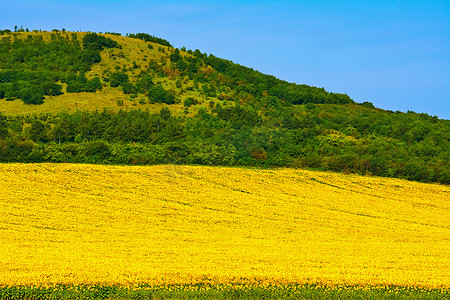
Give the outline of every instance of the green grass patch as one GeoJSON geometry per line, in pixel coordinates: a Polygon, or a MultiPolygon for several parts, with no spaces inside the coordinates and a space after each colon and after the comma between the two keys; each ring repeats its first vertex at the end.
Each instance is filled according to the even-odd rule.
{"type": "Polygon", "coordinates": [[[40,286],[6,286],[0,287],[0,299],[450,299],[450,292],[449,288],[433,289],[420,287],[382,286],[329,286],[310,284],[265,285],[261,286],[257,284],[221,284],[200,283],[189,285],[171,285],[155,286],[144,284],[131,286],[115,285],[56,285],[48,287],[40,286]]]}

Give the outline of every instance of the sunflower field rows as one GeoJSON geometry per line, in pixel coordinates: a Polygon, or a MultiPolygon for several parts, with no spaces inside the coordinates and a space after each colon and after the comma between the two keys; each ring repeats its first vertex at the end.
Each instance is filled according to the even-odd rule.
{"type": "Polygon", "coordinates": [[[289,169],[268,170],[218,167],[162,165],[158,166],[110,166],[67,164],[0,164],[0,287],[34,287],[102,285],[136,286],[144,284],[151,286],[210,284],[221,285],[245,283],[261,286],[302,284],[317,284],[325,286],[396,286],[448,290],[450,284],[450,188],[444,185],[419,183],[402,180],[289,169]]]}

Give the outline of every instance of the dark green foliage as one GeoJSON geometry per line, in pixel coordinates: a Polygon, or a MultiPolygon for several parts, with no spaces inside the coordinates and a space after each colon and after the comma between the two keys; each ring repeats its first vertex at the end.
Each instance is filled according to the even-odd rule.
{"type": "Polygon", "coordinates": [[[93,64],[100,62],[101,58],[99,53],[103,47],[118,47],[117,43],[100,35],[94,34],[87,34],[83,40],[84,50],[78,43],[76,33],[71,38],[62,36],[57,33],[52,34],[50,42],[44,42],[42,36],[29,36],[23,39],[7,36],[0,40],[0,66],[4,69],[0,71],[0,99],[4,98],[8,100],[21,99],[27,104],[43,104],[44,95],[57,96],[62,94],[62,87],[60,83],[66,82],[68,84],[67,91],[71,93],[86,92],[94,92],[102,88],[99,78],[88,81],[83,74],[90,69],[93,64]]]}
{"type": "Polygon", "coordinates": [[[185,105],[183,106],[189,107],[193,105],[197,104],[197,100],[193,99],[195,98],[190,97],[188,98],[186,98],[183,103],[185,105]]]}
{"type": "Polygon", "coordinates": [[[41,120],[37,119],[33,119],[32,121],[31,119],[31,126],[29,132],[29,138],[37,142],[47,142],[48,140],[47,135],[46,137],[47,130],[44,124],[41,120]]]}
{"type": "Polygon", "coordinates": [[[141,93],[147,93],[150,88],[154,86],[154,84],[152,80],[152,77],[147,74],[143,73],[145,74],[141,74],[140,78],[137,82],[136,85],[136,89],[141,93]]]}
{"type": "Polygon", "coordinates": [[[96,77],[91,80],[87,81],[87,82],[85,86],[85,91],[88,92],[95,92],[102,89],[102,85],[99,78],[97,77],[96,77]]]}
{"type": "Polygon", "coordinates": [[[175,98],[172,94],[167,91],[160,85],[155,85],[148,90],[148,97],[152,104],[156,102],[160,103],[173,104],[175,103],[175,98]]]}
{"type": "Polygon", "coordinates": [[[140,39],[149,42],[157,43],[164,46],[171,47],[173,46],[167,41],[167,40],[150,35],[145,33],[138,33],[136,34],[131,34],[127,35],[128,37],[133,38],[140,39]]]}
{"type": "Polygon", "coordinates": [[[230,123],[235,128],[239,128],[242,126],[256,126],[261,124],[262,120],[256,111],[250,108],[246,107],[242,107],[237,105],[238,106],[234,106],[223,108],[217,109],[217,116],[222,119],[230,123]]]}
{"type": "Polygon", "coordinates": [[[399,286],[353,286],[349,285],[343,286],[331,286],[311,284],[271,284],[264,287],[256,283],[239,283],[225,284],[197,283],[195,284],[176,284],[156,286],[141,284],[132,288],[120,285],[69,285],[57,284],[53,287],[35,286],[8,286],[0,288],[0,299],[124,299],[405,299],[448,299],[450,294],[448,289],[431,289],[419,287],[399,286]]]}
{"type": "MultiPolygon", "coordinates": [[[[187,118],[174,117],[166,106],[157,115],[141,111],[117,112],[79,112],[72,114],[63,113],[55,115],[0,117],[0,137],[3,141],[0,148],[0,162],[44,162],[125,163],[143,164],[163,163],[221,165],[248,165],[264,167],[281,166],[315,168],[335,171],[403,178],[418,181],[450,184],[450,121],[436,119],[425,114],[404,113],[393,113],[364,108],[358,105],[317,105],[310,107],[266,108],[265,114],[249,105],[220,106],[215,107],[216,114],[210,114],[201,108],[195,117],[187,118]],[[11,138],[20,135],[25,141],[11,138]]],[[[151,95],[162,102],[168,93],[160,85],[150,88],[151,95]]]]}
{"type": "Polygon", "coordinates": [[[105,34],[109,34],[119,36],[121,36],[121,33],[111,32],[105,32],[105,34]]]}
{"type": "Polygon", "coordinates": [[[180,54],[180,53],[179,49],[175,49],[174,53],[169,56],[171,62],[175,63],[181,60],[183,60],[183,58],[180,54]]]}
{"type": "Polygon", "coordinates": [[[305,107],[306,108],[311,110],[316,108],[316,107],[312,102],[311,104],[310,102],[306,104],[305,107]]]}
{"type": "Polygon", "coordinates": [[[42,84],[43,93],[44,95],[53,96],[57,96],[62,94],[62,86],[53,82],[46,82],[42,84]]]}
{"type": "Polygon", "coordinates": [[[120,71],[119,71],[109,75],[109,82],[111,87],[117,87],[122,85],[125,83],[129,82],[129,79],[127,74],[120,71]]]}
{"type": "MultiPolygon", "coordinates": [[[[166,107],[155,115],[139,111],[112,113],[108,111],[36,116],[0,117],[0,161],[43,162],[125,163],[138,164],[165,163],[220,165],[247,165],[263,167],[283,166],[309,168],[402,178],[419,181],[450,184],[450,121],[425,114],[392,112],[375,109],[370,101],[357,105],[346,95],[330,93],[321,88],[293,84],[196,50],[187,55],[176,49],[168,49],[171,58],[168,64],[150,60],[148,69],[142,71],[132,83],[122,67],[104,79],[112,87],[120,87],[125,94],[138,95],[141,103],[145,103],[144,95],[153,103],[173,104],[179,102],[175,97],[177,91],[168,91],[161,85],[154,85],[154,77],[165,77],[168,67],[175,74],[181,74],[176,80],[177,90],[201,91],[204,104],[209,102],[212,114],[201,108],[195,117],[174,117],[166,107]],[[186,78],[192,79],[194,84],[182,84],[186,78]]],[[[56,96],[62,93],[61,84],[67,83],[67,92],[74,93],[99,91],[103,86],[98,76],[89,81],[84,74],[92,65],[100,60],[100,51],[105,47],[118,47],[99,34],[87,34],[81,47],[76,34],[69,36],[55,32],[47,43],[37,36],[20,39],[8,34],[0,38],[0,99],[12,100],[20,99],[29,104],[41,104],[45,95],[56,96]]],[[[189,107],[198,103],[199,99],[187,98],[183,103],[187,113],[189,107]]],[[[131,36],[154,42],[154,37],[144,34],[131,36]]],[[[118,99],[117,105],[124,105],[123,100],[118,99]]]]}
{"type": "Polygon", "coordinates": [[[75,82],[68,83],[66,90],[69,93],[79,93],[84,91],[84,87],[83,83],[75,81],[75,82]]]}
{"type": "Polygon", "coordinates": [[[361,106],[368,108],[375,108],[375,105],[374,107],[373,103],[366,101],[364,102],[363,103],[362,101],[361,106]]]}
{"type": "Polygon", "coordinates": [[[0,30],[0,35],[4,35],[5,34],[11,33],[11,30],[7,29],[3,29],[5,30],[0,30]]]}
{"type": "Polygon", "coordinates": [[[68,83],[66,90],[69,93],[91,92],[95,92],[102,89],[102,85],[99,78],[97,77],[96,77],[91,80],[87,80],[85,76],[79,76],[69,80],[68,83]]]}
{"type": "MultiPolygon", "coordinates": [[[[250,68],[239,65],[227,60],[215,57],[214,55],[207,56],[196,50],[193,55],[204,60],[204,63],[211,66],[217,71],[227,76],[224,84],[240,92],[252,95],[259,98],[264,92],[279,99],[280,103],[285,105],[296,104],[301,104],[310,102],[315,103],[350,104],[354,103],[348,95],[344,94],[330,93],[321,88],[313,87],[305,85],[299,85],[281,80],[273,76],[263,74],[250,68]]],[[[204,82],[205,78],[199,77],[200,82],[204,82]]]]}
{"type": "Polygon", "coordinates": [[[119,47],[118,43],[109,38],[107,38],[101,35],[99,35],[95,33],[89,33],[84,36],[83,41],[83,45],[84,49],[94,51],[92,52],[97,52],[97,53],[105,48],[112,48],[119,47]]]}
{"type": "Polygon", "coordinates": [[[0,112],[0,139],[4,139],[4,138],[8,137],[9,133],[8,129],[8,125],[6,117],[2,114],[0,112]]]}
{"type": "Polygon", "coordinates": [[[82,62],[86,63],[88,65],[92,65],[101,61],[101,59],[100,55],[98,51],[90,50],[86,50],[88,51],[84,51],[81,57],[82,62]]]}
{"type": "Polygon", "coordinates": [[[29,104],[42,104],[44,99],[42,90],[40,88],[36,87],[26,87],[21,89],[20,90],[18,96],[22,99],[24,103],[29,104]]]}
{"type": "Polygon", "coordinates": [[[162,120],[169,120],[171,117],[171,111],[167,108],[165,107],[161,109],[159,115],[162,120]]]}
{"type": "Polygon", "coordinates": [[[12,42],[10,37],[3,38],[0,43],[0,61],[3,69],[10,70],[25,70],[35,72],[46,72],[42,74],[48,75],[49,72],[53,73],[58,72],[68,73],[69,72],[84,72],[90,69],[90,59],[84,59],[84,51],[77,42],[68,38],[64,38],[53,34],[50,42],[44,42],[42,36],[30,36],[25,39],[21,39],[15,38],[12,42]]]}
{"type": "Polygon", "coordinates": [[[180,52],[179,49],[175,49],[175,50],[169,57],[172,64],[175,68],[181,71],[183,71],[182,74],[185,75],[184,71],[188,70],[190,72],[196,72],[199,66],[195,65],[196,60],[190,57],[189,57],[187,62],[180,52]]]}
{"type": "Polygon", "coordinates": [[[95,160],[95,157],[99,157],[100,159],[104,159],[110,155],[110,152],[109,145],[102,141],[94,141],[84,144],[84,154],[88,157],[93,157],[95,160]]]}
{"type": "Polygon", "coordinates": [[[126,82],[122,84],[122,89],[125,94],[129,94],[136,93],[137,91],[136,87],[132,83],[126,82]]]}

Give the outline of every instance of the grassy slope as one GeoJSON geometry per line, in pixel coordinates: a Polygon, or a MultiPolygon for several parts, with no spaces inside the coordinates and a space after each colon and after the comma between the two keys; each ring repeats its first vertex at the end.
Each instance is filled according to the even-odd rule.
{"type": "MultiPolygon", "coordinates": [[[[14,115],[34,113],[57,113],[63,111],[73,112],[77,110],[102,110],[106,108],[112,110],[142,109],[157,112],[165,106],[177,115],[185,115],[183,103],[184,99],[191,97],[198,100],[201,104],[190,109],[189,115],[193,115],[201,107],[208,108],[207,102],[212,101],[218,102],[218,98],[205,98],[199,90],[187,91],[187,87],[193,86],[193,80],[189,80],[186,76],[181,78],[183,84],[181,89],[175,86],[176,77],[168,73],[168,77],[159,77],[155,75],[154,83],[162,85],[165,89],[174,91],[181,104],[169,105],[155,103],[151,105],[145,95],[140,95],[134,99],[122,92],[120,88],[110,88],[107,82],[103,83],[104,89],[95,93],[65,93],[57,97],[46,96],[43,105],[26,105],[21,100],[11,101],[0,99],[0,112],[9,115],[14,115]],[[117,104],[117,100],[123,100],[123,106],[117,104]],[[139,103],[140,99],[146,100],[145,104],[139,103]]],[[[161,64],[164,60],[168,67],[170,63],[169,55],[173,49],[159,44],[143,41],[138,39],[106,34],[105,36],[116,41],[121,45],[123,49],[104,49],[101,53],[102,61],[94,65],[86,75],[88,79],[95,77],[106,78],[106,72],[113,72],[124,67],[128,69],[127,73],[132,83],[141,71],[147,68],[151,59],[161,64]],[[134,61],[138,65],[137,69],[132,69],[134,61]],[[152,45],[153,49],[149,49],[148,45],[152,45]]],[[[50,40],[51,32],[23,32],[14,34],[19,38],[25,38],[29,35],[42,35],[45,41],[50,40]]],[[[77,32],[78,40],[82,42],[85,32],[77,32]]],[[[71,36],[72,32],[60,33],[63,36],[71,36]]],[[[189,55],[183,51],[183,55],[189,55]]]]}
{"type": "Polygon", "coordinates": [[[0,284],[81,283],[184,283],[201,282],[207,278],[224,283],[243,277],[286,282],[319,282],[323,283],[420,285],[429,287],[450,286],[450,223],[448,218],[450,189],[446,186],[389,179],[296,170],[260,170],[233,168],[177,166],[158,166],[144,167],[55,164],[2,164],[0,168],[1,193],[0,200],[0,284]]]}

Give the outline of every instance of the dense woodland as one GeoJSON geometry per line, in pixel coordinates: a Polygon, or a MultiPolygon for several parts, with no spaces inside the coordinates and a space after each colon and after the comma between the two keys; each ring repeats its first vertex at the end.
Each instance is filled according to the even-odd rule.
{"type": "Polygon", "coordinates": [[[335,105],[311,105],[294,108],[273,109],[262,112],[250,107],[230,106],[225,108],[217,107],[212,114],[202,110],[194,117],[173,117],[168,108],[163,108],[158,115],[138,110],[114,113],[109,111],[32,115],[12,117],[0,116],[0,162],[71,162],[121,164],[159,164],[163,163],[184,164],[257,166],[270,167],[283,166],[309,168],[404,178],[417,181],[450,183],[450,148],[449,143],[450,131],[449,121],[438,120],[425,114],[377,112],[361,108],[335,105]]]}
{"type": "Polygon", "coordinates": [[[169,63],[152,61],[132,80],[126,68],[118,69],[87,80],[85,75],[93,65],[101,61],[100,53],[106,48],[122,48],[119,43],[100,34],[89,33],[80,38],[74,33],[53,32],[49,41],[37,35],[19,38],[11,32],[1,30],[0,41],[0,99],[23,102],[32,105],[42,104],[46,96],[55,96],[65,93],[94,92],[108,86],[120,89],[124,94],[145,96],[151,104],[156,102],[168,104],[157,114],[136,110],[115,112],[110,110],[68,112],[12,116],[0,115],[0,162],[68,162],[114,164],[160,164],[164,163],[238,166],[277,167],[285,166],[402,178],[420,181],[450,184],[450,121],[425,114],[394,112],[377,109],[369,102],[356,103],[346,95],[327,92],[322,88],[293,84],[196,50],[176,49],[166,41],[146,34],[133,34],[128,37],[147,41],[150,49],[160,44],[167,53],[169,63]],[[174,116],[168,108],[171,104],[180,103],[179,94],[156,83],[158,79],[168,75],[178,82],[182,78],[193,81],[192,89],[197,91],[201,97],[184,99],[183,105],[187,108],[205,103],[195,116],[174,116]]]}

